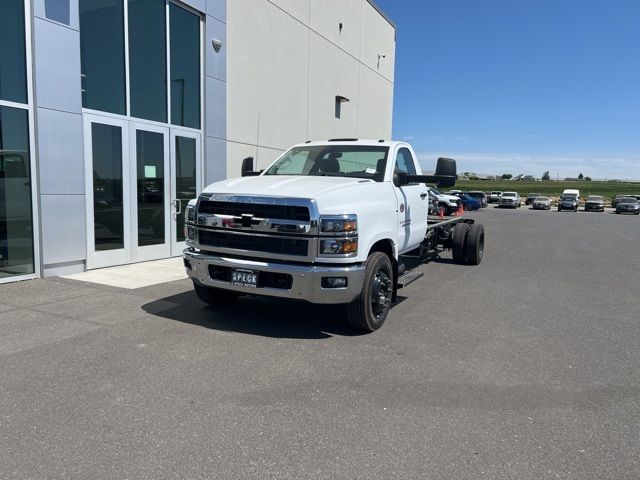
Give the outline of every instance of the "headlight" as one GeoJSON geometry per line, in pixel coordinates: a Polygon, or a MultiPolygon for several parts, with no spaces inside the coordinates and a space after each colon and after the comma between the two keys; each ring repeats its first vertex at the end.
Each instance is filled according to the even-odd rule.
{"type": "Polygon", "coordinates": [[[357,215],[342,215],[344,216],[326,217],[321,217],[320,222],[320,229],[321,233],[329,234],[336,233],[341,233],[352,234],[357,232],[357,215]]]}
{"type": "Polygon", "coordinates": [[[328,255],[335,254],[340,255],[357,253],[358,246],[358,242],[357,238],[351,238],[347,239],[331,239],[321,240],[320,245],[320,254],[325,255],[330,254],[328,255]]]}
{"type": "Polygon", "coordinates": [[[185,214],[185,218],[187,222],[195,222],[195,206],[189,204],[186,208],[185,214]]]}

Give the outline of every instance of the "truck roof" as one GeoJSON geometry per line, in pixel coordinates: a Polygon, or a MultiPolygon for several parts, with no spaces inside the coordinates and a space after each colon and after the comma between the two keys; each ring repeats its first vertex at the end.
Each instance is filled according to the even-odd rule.
{"type": "Polygon", "coordinates": [[[405,142],[394,141],[381,139],[381,140],[358,139],[352,138],[336,138],[338,139],[333,139],[313,141],[309,141],[295,145],[295,147],[313,146],[346,145],[376,146],[391,147],[398,145],[411,146],[405,142]]]}

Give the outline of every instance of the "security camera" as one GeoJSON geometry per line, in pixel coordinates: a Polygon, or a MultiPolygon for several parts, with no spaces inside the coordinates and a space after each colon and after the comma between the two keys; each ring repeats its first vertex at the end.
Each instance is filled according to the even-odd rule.
{"type": "Polygon", "coordinates": [[[217,39],[212,39],[212,45],[214,49],[215,52],[218,53],[222,47],[223,44],[221,40],[217,39]]]}

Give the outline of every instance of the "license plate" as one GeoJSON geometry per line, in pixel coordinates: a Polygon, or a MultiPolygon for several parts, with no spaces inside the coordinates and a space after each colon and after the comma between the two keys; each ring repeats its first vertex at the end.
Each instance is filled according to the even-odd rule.
{"type": "Polygon", "coordinates": [[[257,288],[257,281],[258,273],[253,271],[247,270],[233,270],[231,277],[231,284],[236,285],[253,288],[257,288]]]}

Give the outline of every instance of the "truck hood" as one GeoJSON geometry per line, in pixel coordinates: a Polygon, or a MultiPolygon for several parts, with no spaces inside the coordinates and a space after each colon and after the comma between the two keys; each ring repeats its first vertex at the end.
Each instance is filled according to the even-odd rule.
{"type": "MultiPolygon", "coordinates": [[[[372,180],[357,178],[334,177],[324,176],[294,176],[276,175],[262,176],[236,178],[218,182],[210,185],[204,189],[202,193],[223,193],[245,195],[257,195],[291,197],[317,199],[331,195],[359,186],[375,184],[372,180]]],[[[360,191],[359,187],[354,189],[360,191]]]]}

